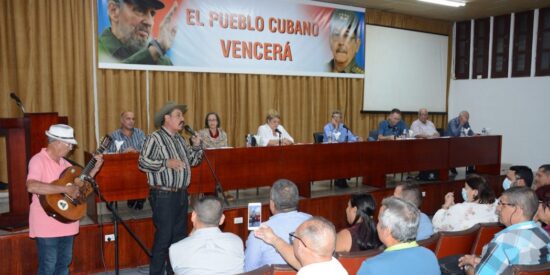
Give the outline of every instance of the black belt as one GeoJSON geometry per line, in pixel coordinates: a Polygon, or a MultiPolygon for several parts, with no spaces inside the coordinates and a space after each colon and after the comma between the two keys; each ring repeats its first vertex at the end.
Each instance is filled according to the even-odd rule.
{"type": "Polygon", "coordinates": [[[157,186],[150,186],[151,189],[164,191],[173,192],[177,192],[181,190],[182,190],[182,188],[176,187],[157,186]]]}

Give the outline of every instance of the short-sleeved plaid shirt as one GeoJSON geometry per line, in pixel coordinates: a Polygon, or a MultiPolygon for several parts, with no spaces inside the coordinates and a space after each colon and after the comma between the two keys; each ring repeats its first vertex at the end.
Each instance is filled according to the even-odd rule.
{"type": "Polygon", "coordinates": [[[539,225],[532,221],[527,221],[510,226],[495,235],[492,241],[483,248],[482,257],[481,261],[476,267],[475,274],[487,275],[511,273],[511,265],[535,265],[550,262],[550,237],[546,231],[539,225]]]}

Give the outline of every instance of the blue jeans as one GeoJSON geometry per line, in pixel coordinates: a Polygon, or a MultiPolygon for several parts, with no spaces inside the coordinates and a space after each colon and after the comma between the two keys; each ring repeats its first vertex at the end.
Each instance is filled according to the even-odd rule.
{"type": "Polygon", "coordinates": [[[152,251],[152,256],[150,266],[150,274],[164,274],[165,269],[167,274],[174,274],[169,261],[167,266],[165,263],[168,258],[170,245],[179,241],[187,236],[188,202],[188,197],[186,188],[177,192],[173,192],[151,189],[149,195],[149,199],[153,212],[153,223],[155,227],[155,233],[152,251]]]}
{"type": "Polygon", "coordinates": [[[41,238],[36,238],[39,260],[38,274],[41,275],[51,274],[60,275],[64,275],[68,274],[68,267],[71,262],[74,236],[67,236],[65,237],[41,238]]]}

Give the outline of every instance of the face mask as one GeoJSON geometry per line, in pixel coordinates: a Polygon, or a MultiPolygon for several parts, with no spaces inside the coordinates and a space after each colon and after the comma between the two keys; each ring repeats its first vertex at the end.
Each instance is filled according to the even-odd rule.
{"type": "Polygon", "coordinates": [[[466,192],[465,188],[462,188],[462,197],[465,203],[466,201],[467,203],[468,199],[467,192],[466,192]]]}
{"type": "Polygon", "coordinates": [[[512,182],[507,178],[505,178],[502,184],[503,189],[506,190],[510,188],[512,184],[512,182]]]}

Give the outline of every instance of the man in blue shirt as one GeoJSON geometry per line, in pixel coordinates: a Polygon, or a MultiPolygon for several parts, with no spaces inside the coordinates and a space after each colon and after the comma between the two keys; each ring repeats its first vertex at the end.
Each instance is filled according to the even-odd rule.
{"type": "Polygon", "coordinates": [[[448,124],[447,135],[453,137],[458,137],[463,135],[470,136],[474,135],[474,133],[469,124],[469,113],[466,111],[461,111],[458,116],[450,120],[448,124]]]}
{"type": "Polygon", "coordinates": [[[429,217],[424,213],[420,211],[420,206],[422,202],[422,193],[417,184],[409,184],[406,182],[401,182],[396,185],[394,192],[394,196],[402,199],[413,204],[418,208],[420,212],[419,221],[419,225],[416,237],[417,241],[423,240],[429,238],[434,232],[432,223],[429,217]]]}
{"type": "Polygon", "coordinates": [[[379,221],[377,225],[377,230],[379,237],[382,242],[387,247],[382,254],[376,256],[368,259],[363,262],[357,274],[359,275],[376,274],[398,274],[421,275],[437,275],[441,274],[439,265],[436,257],[432,251],[424,247],[418,245],[415,240],[419,223],[419,210],[412,204],[396,197],[388,197],[383,200],[379,215],[379,221]]]}
{"type": "Polygon", "coordinates": [[[473,255],[465,255],[459,259],[459,267],[466,267],[468,274],[512,274],[512,265],[533,265],[542,264],[550,262],[550,237],[546,231],[537,223],[532,220],[538,208],[538,200],[534,191],[528,187],[523,186],[519,187],[512,187],[501,194],[496,211],[499,217],[499,222],[508,227],[496,234],[492,241],[484,247],[480,258],[473,255]]]}
{"type": "Polygon", "coordinates": [[[362,141],[362,138],[354,135],[351,131],[342,121],[342,114],[340,110],[335,110],[332,114],[331,122],[330,122],[324,126],[324,133],[323,142],[328,142],[329,140],[333,142],[339,142],[337,143],[347,142],[362,141]]]}
{"type": "Polygon", "coordinates": [[[396,109],[392,109],[387,119],[379,123],[378,132],[378,140],[394,140],[403,134],[405,130],[408,130],[408,126],[405,122],[401,120],[401,110],[394,108],[396,109]]]}
{"type": "MultiPolygon", "coordinates": [[[[275,234],[289,244],[289,233],[294,232],[298,226],[311,217],[311,215],[297,211],[298,202],[299,200],[298,189],[294,183],[285,179],[279,179],[273,185],[270,194],[270,209],[273,215],[269,220],[264,223],[272,229],[275,234]]],[[[266,244],[262,239],[255,237],[253,230],[246,241],[245,258],[245,271],[250,271],[267,264],[287,264],[281,256],[272,245],[266,244]]]]}

